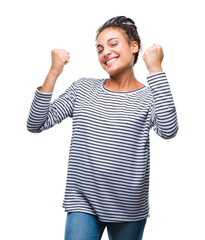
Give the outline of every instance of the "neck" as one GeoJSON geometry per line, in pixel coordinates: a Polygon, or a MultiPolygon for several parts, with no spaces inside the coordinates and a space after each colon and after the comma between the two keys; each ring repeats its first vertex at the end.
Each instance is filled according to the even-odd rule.
{"type": "Polygon", "coordinates": [[[133,88],[133,86],[139,84],[139,83],[135,77],[133,68],[129,68],[129,69],[126,70],[126,69],[118,74],[114,75],[110,75],[110,77],[107,81],[106,83],[107,87],[114,89],[117,91],[126,91],[133,88]]]}

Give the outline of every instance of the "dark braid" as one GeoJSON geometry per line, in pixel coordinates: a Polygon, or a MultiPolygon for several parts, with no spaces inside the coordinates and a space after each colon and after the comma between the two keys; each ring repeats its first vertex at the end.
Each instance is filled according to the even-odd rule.
{"type": "Polygon", "coordinates": [[[125,33],[129,44],[133,41],[135,41],[138,43],[139,51],[135,54],[134,63],[134,65],[137,61],[140,49],[141,49],[141,41],[137,31],[137,28],[134,21],[131,19],[124,16],[116,16],[118,17],[114,17],[105,22],[97,31],[96,40],[98,36],[104,29],[109,28],[119,28],[123,30],[124,30],[125,33]]]}

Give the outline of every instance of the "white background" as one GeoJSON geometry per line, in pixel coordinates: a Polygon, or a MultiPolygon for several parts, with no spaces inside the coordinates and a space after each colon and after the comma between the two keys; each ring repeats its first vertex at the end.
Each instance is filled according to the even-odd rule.
{"type": "MultiPolygon", "coordinates": [[[[205,40],[204,27],[204,8],[201,1],[165,1],[159,0],[151,1],[71,1],[67,0],[49,1],[38,0],[34,1],[5,1],[0,4],[0,22],[1,26],[0,63],[1,89],[0,97],[1,125],[0,178],[0,239],[43,240],[63,240],[66,214],[61,206],[63,200],[66,180],[69,146],[71,137],[72,119],[68,118],[53,128],[38,134],[33,134],[27,131],[26,123],[30,107],[36,88],[42,84],[48,72],[51,62],[51,50],[57,48],[69,50],[71,56],[70,63],[66,65],[63,72],[59,78],[53,95],[53,99],[59,96],[72,82],[80,77],[107,77],[97,59],[95,44],[95,34],[98,27],[111,17],[122,15],[132,18],[138,27],[138,31],[143,43],[143,49],[135,66],[135,72],[138,80],[147,85],[146,78],[148,72],[142,59],[143,52],[154,43],[162,45],[164,52],[163,69],[166,73],[168,78],[178,114],[179,128],[178,136],[170,140],[165,140],[159,137],[151,130],[150,217],[145,228],[143,240],[188,240],[194,239],[205,240],[204,224],[205,204],[204,189],[204,124],[204,44],[205,40]]],[[[108,239],[106,228],[102,240],[108,239]]]]}

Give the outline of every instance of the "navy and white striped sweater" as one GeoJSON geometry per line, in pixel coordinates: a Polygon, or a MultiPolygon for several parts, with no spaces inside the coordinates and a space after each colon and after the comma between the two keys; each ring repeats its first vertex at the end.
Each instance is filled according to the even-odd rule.
{"type": "Polygon", "coordinates": [[[147,76],[148,85],[140,89],[128,92],[116,92],[108,90],[104,87],[105,79],[81,78],[73,82],[59,98],[51,102],[52,93],[42,93],[37,87],[34,99],[32,103],[27,123],[27,127],[29,131],[37,133],[50,128],[67,117],[71,117],[73,122],[72,135],[69,156],[68,168],[66,186],[64,198],[62,206],[66,212],[74,212],[78,211],[96,215],[104,222],[115,222],[136,221],[149,217],[149,184],[150,162],[150,147],[149,134],[151,126],[160,137],[167,139],[174,137],[178,130],[177,114],[173,99],[165,72],[159,72],[147,76]]]}

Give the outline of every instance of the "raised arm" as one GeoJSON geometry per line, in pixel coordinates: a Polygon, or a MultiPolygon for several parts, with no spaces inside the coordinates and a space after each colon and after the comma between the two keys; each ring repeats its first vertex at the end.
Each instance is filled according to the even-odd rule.
{"type": "Polygon", "coordinates": [[[159,73],[152,74],[147,77],[147,80],[153,96],[153,103],[151,107],[152,108],[151,112],[150,127],[154,126],[153,127],[154,131],[161,137],[165,139],[169,139],[174,137],[177,133],[178,129],[178,125],[177,114],[175,106],[172,95],[167,78],[165,72],[157,72],[159,73]]]}
{"type": "Polygon", "coordinates": [[[55,84],[58,77],[62,72],[64,67],[69,61],[69,57],[70,58],[68,51],[56,49],[51,51],[52,62],[50,70],[41,88],[40,89],[41,92],[50,93],[52,93],[54,89],[55,84]]]}
{"type": "Polygon", "coordinates": [[[74,81],[66,90],[61,96],[51,103],[50,103],[54,87],[58,76],[62,73],[64,65],[69,62],[69,54],[64,50],[52,50],[52,65],[42,87],[37,88],[35,94],[33,101],[31,105],[29,116],[27,122],[27,129],[32,132],[40,132],[51,127],[57,123],[59,123],[68,116],[72,117],[72,114],[74,105],[74,101],[76,96],[77,85],[77,81],[74,81]]]}
{"type": "Polygon", "coordinates": [[[165,139],[169,139],[173,137],[177,134],[178,130],[178,125],[177,114],[173,98],[167,78],[165,72],[163,72],[161,64],[162,60],[163,60],[164,54],[161,46],[154,44],[152,47],[148,48],[146,52],[144,53],[143,58],[150,74],[147,78],[147,80],[153,96],[153,99],[150,123],[150,128],[153,126],[154,131],[160,136],[165,139]]]}

